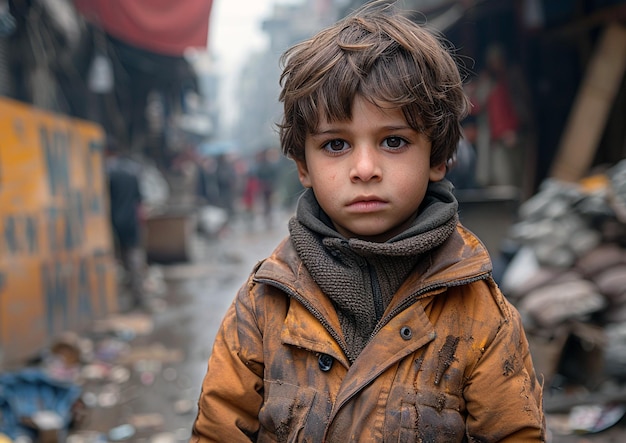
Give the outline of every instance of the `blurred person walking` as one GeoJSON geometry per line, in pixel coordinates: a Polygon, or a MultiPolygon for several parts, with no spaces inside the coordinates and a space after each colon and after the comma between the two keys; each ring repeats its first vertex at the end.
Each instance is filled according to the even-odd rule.
{"type": "Polygon", "coordinates": [[[221,153],[216,158],[216,178],[219,202],[219,206],[226,211],[228,220],[232,220],[232,218],[235,214],[235,203],[237,191],[237,175],[232,161],[226,153],[221,153]]]}
{"type": "Polygon", "coordinates": [[[272,219],[273,203],[276,186],[277,174],[277,161],[274,157],[274,151],[270,148],[266,148],[258,153],[256,161],[256,174],[258,182],[263,217],[267,228],[271,228],[272,219]]]}
{"type": "Polygon", "coordinates": [[[142,232],[144,218],[143,199],[140,187],[140,176],[141,168],[138,163],[121,153],[118,143],[112,139],[108,139],[106,150],[106,171],[109,189],[110,218],[114,237],[116,258],[123,268],[124,274],[123,278],[124,284],[130,292],[130,309],[142,307],[145,301],[143,287],[147,264],[142,232]]]}

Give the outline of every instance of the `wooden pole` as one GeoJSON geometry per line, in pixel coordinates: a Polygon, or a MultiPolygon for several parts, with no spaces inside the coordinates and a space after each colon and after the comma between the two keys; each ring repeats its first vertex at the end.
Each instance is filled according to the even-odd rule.
{"type": "Polygon", "coordinates": [[[611,24],[605,31],[591,60],[568,119],[550,174],[552,178],[570,182],[577,181],[586,175],[591,167],[595,154],[603,133],[614,99],[618,93],[626,67],[626,28],[617,24],[611,24]]]}

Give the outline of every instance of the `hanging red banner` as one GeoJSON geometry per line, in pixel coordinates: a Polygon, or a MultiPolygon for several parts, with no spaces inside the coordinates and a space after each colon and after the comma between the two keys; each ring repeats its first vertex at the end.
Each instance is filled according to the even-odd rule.
{"type": "Polygon", "coordinates": [[[213,0],[74,0],[77,9],[89,22],[105,31],[112,36],[129,44],[155,53],[173,56],[182,56],[187,47],[206,47],[208,39],[209,20],[213,0]]]}

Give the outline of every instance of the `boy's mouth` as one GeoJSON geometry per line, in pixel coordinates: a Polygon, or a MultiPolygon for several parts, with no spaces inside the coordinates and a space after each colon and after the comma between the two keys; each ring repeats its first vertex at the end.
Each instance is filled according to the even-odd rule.
{"type": "Polygon", "coordinates": [[[369,197],[359,197],[351,201],[347,204],[347,208],[352,211],[361,212],[369,212],[375,210],[380,210],[383,206],[387,205],[387,202],[377,197],[367,196],[369,197]]]}

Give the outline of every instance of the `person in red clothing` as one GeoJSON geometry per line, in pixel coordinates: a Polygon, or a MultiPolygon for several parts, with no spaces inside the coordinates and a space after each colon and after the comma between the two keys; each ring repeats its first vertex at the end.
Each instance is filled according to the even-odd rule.
{"type": "Polygon", "coordinates": [[[261,185],[254,169],[250,169],[246,174],[242,198],[242,202],[247,220],[252,226],[255,218],[255,209],[256,201],[260,192],[261,185]]]}
{"type": "Polygon", "coordinates": [[[485,112],[489,135],[489,161],[488,185],[506,185],[521,186],[528,140],[525,133],[528,129],[528,117],[524,103],[526,99],[524,91],[518,88],[523,87],[524,83],[514,67],[509,64],[503,47],[499,44],[493,44],[487,49],[485,59],[485,69],[477,81],[483,84],[477,88],[483,90],[482,97],[478,96],[473,98],[476,113],[485,112]]]}

